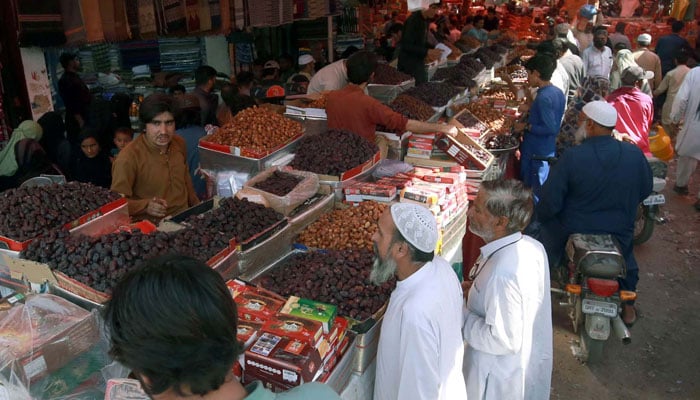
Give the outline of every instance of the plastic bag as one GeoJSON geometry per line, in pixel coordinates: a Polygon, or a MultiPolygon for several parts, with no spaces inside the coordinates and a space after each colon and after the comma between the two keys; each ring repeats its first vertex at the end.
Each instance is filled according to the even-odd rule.
{"type": "Polygon", "coordinates": [[[318,176],[311,172],[294,170],[288,167],[274,167],[265,170],[244,184],[246,189],[251,192],[257,192],[263,196],[274,210],[286,216],[290,214],[293,210],[305,201],[317,193],[319,185],[318,176]],[[278,196],[261,190],[254,187],[256,183],[264,181],[276,171],[279,171],[298,176],[303,178],[301,182],[285,196],[278,196]]]}
{"type": "Polygon", "coordinates": [[[11,399],[77,399],[94,397],[94,393],[104,393],[105,381],[102,377],[101,369],[111,361],[107,353],[108,341],[103,333],[97,311],[89,312],[61,298],[48,294],[36,294],[27,296],[25,304],[19,304],[8,310],[0,312],[0,385],[8,392],[11,399]]]}

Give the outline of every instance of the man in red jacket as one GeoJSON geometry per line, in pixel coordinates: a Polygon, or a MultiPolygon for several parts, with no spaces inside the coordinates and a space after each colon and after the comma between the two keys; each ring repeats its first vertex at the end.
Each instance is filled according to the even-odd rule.
{"type": "Polygon", "coordinates": [[[614,106],[618,114],[617,124],[615,128],[618,132],[629,135],[638,147],[643,151],[645,155],[651,155],[648,136],[652,125],[654,112],[653,101],[651,97],[640,90],[643,79],[654,79],[654,73],[650,71],[644,71],[640,66],[631,66],[622,71],[621,78],[622,86],[607,97],[606,101],[614,106]]]}

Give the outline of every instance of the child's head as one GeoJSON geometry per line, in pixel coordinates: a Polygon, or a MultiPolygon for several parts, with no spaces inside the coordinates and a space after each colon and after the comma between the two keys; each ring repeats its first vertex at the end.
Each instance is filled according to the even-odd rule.
{"type": "Polygon", "coordinates": [[[82,151],[87,158],[94,158],[100,153],[101,149],[96,135],[94,131],[90,130],[84,130],[80,135],[80,147],[82,151]]]}
{"type": "Polygon", "coordinates": [[[128,127],[122,127],[115,130],[114,137],[113,141],[117,149],[120,151],[124,149],[128,143],[132,141],[133,137],[133,130],[128,127]]]}

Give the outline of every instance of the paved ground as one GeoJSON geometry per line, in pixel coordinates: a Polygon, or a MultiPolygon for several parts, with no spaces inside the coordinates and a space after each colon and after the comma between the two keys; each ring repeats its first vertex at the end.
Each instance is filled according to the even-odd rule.
{"type": "Polygon", "coordinates": [[[616,339],[608,340],[605,349],[605,360],[597,366],[581,365],[573,355],[572,348],[578,344],[578,336],[574,335],[564,309],[554,306],[554,352],[555,356],[551,399],[593,399],[598,400],[617,399],[700,399],[700,320],[698,308],[700,304],[700,214],[692,206],[700,189],[700,168],[694,173],[690,186],[691,196],[679,196],[671,190],[675,180],[675,163],[671,162],[665,195],[667,202],[661,210],[668,222],[663,225],[657,225],[651,240],[635,249],[635,254],[640,266],[640,278],[637,305],[640,318],[632,329],[632,343],[625,346],[616,339]]]}

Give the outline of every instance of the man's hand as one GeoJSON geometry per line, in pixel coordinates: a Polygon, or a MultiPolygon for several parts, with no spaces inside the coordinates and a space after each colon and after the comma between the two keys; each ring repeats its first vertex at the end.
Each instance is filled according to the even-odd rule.
{"type": "Polygon", "coordinates": [[[427,57],[431,62],[434,61],[439,60],[442,55],[442,51],[438,49],[428,49],[427,57]]]}
{"type": "Polygon", "coordinates": [[[454,126],[450,125],[445,125],[444,133],[452,137],[456,137],[459,132],[458,128],[454,126]]]}
{"type": "Polygon", "coordinates": [[[468,301],[469,292],[473,284],[473,281],[469,280],[465,280],[462,282],[461,283],[463,291],[463,294],[465,301],[468,301]]]}
{"type": "Polygon", "coordinates": [[[146,213],[151,216],[159,218],[165,217],[167,208],[167,203],[165,199],[155,197],[150,200],[146,209],[146,213]]]}
{"type": "Polygon", "coordinates": [[[515,122],[513,125],[514,131],[517,132],[523,132],[525,129],[527,125],[526,123],[522,122],[515,122]]]}

